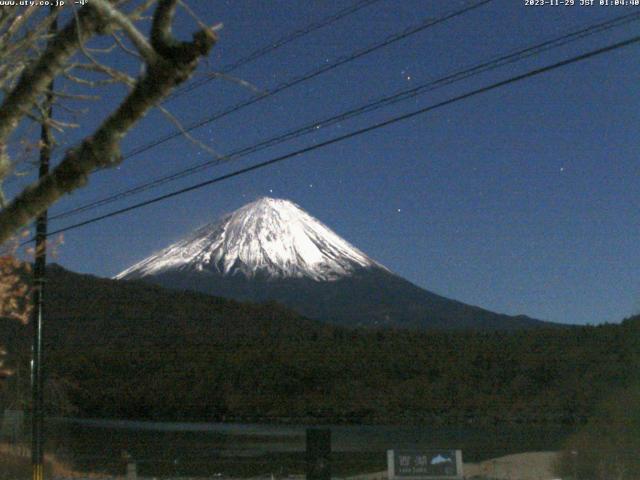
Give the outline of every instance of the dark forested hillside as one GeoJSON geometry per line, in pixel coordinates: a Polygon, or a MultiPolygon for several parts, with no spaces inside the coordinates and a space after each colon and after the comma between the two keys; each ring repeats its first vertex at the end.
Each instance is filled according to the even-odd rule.
{"type": "Polygon", "coordinates": [[[522,315],[516,316],[500,314],[452,300],[425,290],[396,275],[378,268],[358,270],[351,276],[328,282],[320,282],[303,278],[269,279],[256,276],[249,279],[242,276],[225,276],[208,272],[169,272],[141,278],[146,282],[170,288],[189,289],[223,297],[255,302],[274,300],[307,317],[337,325],[351,327],[388,327],[415,330],[460,330],[473,329],[482,331],[495,330],[515,330],[561,326],[522,315]]]}
{"type": "MultiPolygon", "coordinates": [[[[456,423],[549,422],[571,424],[587,419],[606,392],[625,386],[639,365],[640,323],[636,318],[619,325],[557,329],[553,328],[507,333],[438,332],[426,333],[385,330],[350,330],[307,320],[278,305],[245,304],[195,293],[170,291],[138,282],[119,282],[74,274],[54,267],[49,279],[46,339],[49,374],[64,381],[65,394],[83,416],[167,419],[350,422],[429,422],[456,423]]],[[[19,338],[27,339],[27,329],[13,325],[12,347],[15,351],[19,338]]]]}

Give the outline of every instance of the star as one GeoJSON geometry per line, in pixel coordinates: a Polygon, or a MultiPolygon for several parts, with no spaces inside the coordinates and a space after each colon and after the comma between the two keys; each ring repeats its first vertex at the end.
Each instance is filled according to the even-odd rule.
{"type": "Polygon", "coordinates": [[[398,208],[397,211],[399,214],[401,212],[401,208],[398,208]]]}

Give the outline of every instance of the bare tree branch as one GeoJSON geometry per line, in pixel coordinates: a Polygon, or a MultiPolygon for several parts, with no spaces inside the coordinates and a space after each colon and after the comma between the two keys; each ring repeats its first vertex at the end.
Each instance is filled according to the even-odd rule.
{"type": "Polygon", "coordinates": [[[98,32],[104,32],[108,27],[107,22],[98,15],[96,10],[87,5],[80,10],[78,22],[72,21],[54,37],[36,63],[25,70],[17,84],[6,97],[0,106],[0,149],[6,145],[9,135],[15,130],[24,111],[30,110],[36,102],[38,98],[48,87],[53,78],[62,71],[65,63],[77,49],[79,45],[83,43],[91,36],[98,32]]]}
{"type": "Polygon", "coordinates": [[[130,13],[129,16],[132,20],[139,20],[143,18],[144,13],[148,11],[158,0],[147,0],[144,2],[130,13]]]}
{"type": "Polygon", "coordinates": [[[224,158],[221,154],[214,149],[199,140],[189,133],[188,131],[176,117],[167,109],[161,105],[156,106],[174,125],[186,138],[200,148],[208,153],[214,157],[218,159],[224,158]]]}
{"type": "Polygon", "coordinates": [[[141,55],[135,51],[127,47],[123,41],[117,34],[117,32],[113,32],[113,37],[117,45],[126,53],[136,58],[141,59],[143,59],[141,55]]]}
{"type": "MultiPolygon", "coordinates": [[[[138,121],[176,86],[191,76],[200,58],[208,54],[217,39],[216,33],[209,29],[198,30],[193,36],[193,41],[178,41],[171,35],[171,24],[177,0],[160,0],[154,15],[151,32],[151,45],[155,54],[144,58],[154,58],[146,66],[146,70],[136,82],[131,92],[114,112],[79,146],[68,151],[62,161],[52,172],[28,187],[0,211],[0,245],[10,238],[12,234],[39,214],[62,196],[86,184],[89,174],[95,170],[116,165],[121,161],[119,146],[121,140],[132,127],[138,121]]],[[[0,141],[4,141],[17,124],[19,116],[7,110],[6,104],[22,107],[33,104],[38,96],[23,86],[19,93],[15,93],[27,78],[37,83],[36,90],[43,92],[48,81],[63,70],[62,63],[92,32],[108,33],[110,25],[102,16],[96,14],[97,10],[86,10],[85,6],[80,12],[78,22],[72,22],[56,36],[46,50],[53,65],[40,60],[35,67],[24,73],[18,85],[0,108],[0,141]],[[68,38],[74,34],[79,35],[76,39],[68,38]],[[3,122],[9,122],[9,128],[3,122]]]]}
{"type": "Polygon", "coordinates": [[[105,0],[92,0],[92,6],[97,9],[102,16],[110,22],[119,26],[124,32],[135,46],[147,63],[155,63],[157,54],[148,42],[146,38],[135,26],[129,18],[105,0]]]}

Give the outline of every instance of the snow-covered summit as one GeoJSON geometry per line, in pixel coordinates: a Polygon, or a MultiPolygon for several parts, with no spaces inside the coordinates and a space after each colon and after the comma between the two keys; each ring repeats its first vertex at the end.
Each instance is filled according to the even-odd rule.
{"type": "Polygon", "coordinates": [[[241,274],[249,278],[259,274],[272,278],[308,278],[318,281],[332,281],[351,274],[358,269],[374,267],[384,268],[295,204],[287,200],[265,197],[244,206],[214,223],[200,228],[185,238],[154,254],[117,275],[116,279],[139,278],[177,270],[207,272],[229,275],[241,274]]]}

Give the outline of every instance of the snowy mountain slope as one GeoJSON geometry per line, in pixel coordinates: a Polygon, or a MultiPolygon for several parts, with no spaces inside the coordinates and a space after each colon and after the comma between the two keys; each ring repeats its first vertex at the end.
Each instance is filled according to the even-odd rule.
{"type": "Polygon", "coordinates": [[[262,198],[239,209],[217,222],[200,228],[187,237],[125,270],[114,278],[124,280],[137,279],[174,289],[198,291],[222,297],[259,302],[276,301],[309,318],[347,326],[382,327],[413,329],[458,329],[509,330],[550,325],[524,316],[507,316],[446,298],[423,289],[394,274],[340,237],[320,222],[289,201],[270,198],[262,198]]]}
{"type": "Polygon", "coordinates": [[[174,270],[218,273],[226,276],[241,274],[249,279],[259,274],[271,278],[307,278],[317,281],[331,281],[352,274],[356,269],[374,267],[384,268],[336,234],[326,226],[290,201],[265,197],[247,205],[228,215],[218,222],[202,227],[186,238],[151,256],[117,275],[116,279],[139,278],[174,270]]]}

